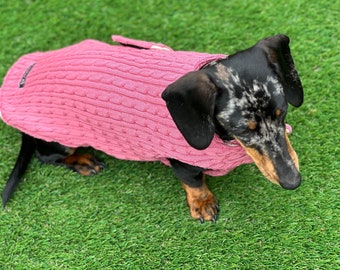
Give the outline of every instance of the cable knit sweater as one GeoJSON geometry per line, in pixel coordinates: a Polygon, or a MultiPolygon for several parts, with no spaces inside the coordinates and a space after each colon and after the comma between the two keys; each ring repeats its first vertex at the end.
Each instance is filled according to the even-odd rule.
{"type": "Polygon", "coordinates": [[[240,164],[253,162],[238,144],[226,144],[216,136],[209,147],[203,150],[196,150],[189,145],[176,127],[161,97],[163,90],[170,84],[188,72],[199,69],[209,62],[226,57],[225,55],[180,51],[175,51],[162,44],[135,40],[113,35],[113,40],[128,46],[112,45],[93,40],[86,40],[78,44],[54,51],[33,53],[22,56],[9,70],[3,82],[0,93],[0,111],[4,122],[34,137],[49,141],[57,142],[70,147],[90,146],[120,159],[143,161],[160,161],[169,165],[167,158],[171,158],[206,169],[205,173],[212,175],[221,175],[225,174],[240,164]]]}

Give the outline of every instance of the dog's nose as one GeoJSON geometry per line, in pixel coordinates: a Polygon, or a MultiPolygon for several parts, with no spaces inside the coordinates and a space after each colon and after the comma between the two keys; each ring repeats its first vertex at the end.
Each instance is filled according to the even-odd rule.
{"type": "Polygon", "coordinates": [[[298,175],[293,176],[288,174],[286,178],[281,180],[279,182],[281,186],[285,189],[289,190],[293,190],[299,187],[301,183],[301,175],[299,172],[298,175]]]}

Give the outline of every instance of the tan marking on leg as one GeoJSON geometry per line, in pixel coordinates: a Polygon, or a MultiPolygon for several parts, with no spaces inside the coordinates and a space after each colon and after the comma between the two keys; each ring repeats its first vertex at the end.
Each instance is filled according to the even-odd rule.
{"type": "Polygon", "coordinates": [[[202,222],[210,220],[215,222],[217,217],[218,209],[217,201],[213,193],[209,190],[204,181],[203,185],[200,187],[191,187],[183,183],[182,185],[186,193],[187,202],[189,206],[191,216],[195,219],[199,219],[202,222]]]}
{"type": "Polygon", "coordinates": [[[103,167],[103,166],[104,165],[99,162],[90,154],[84,153],[86,154],[77,154],[75,153],[65,158],[62,163],[66,165],[68,167],[74,170],[84,176],[87,176],[98,173],[103,167]]]}

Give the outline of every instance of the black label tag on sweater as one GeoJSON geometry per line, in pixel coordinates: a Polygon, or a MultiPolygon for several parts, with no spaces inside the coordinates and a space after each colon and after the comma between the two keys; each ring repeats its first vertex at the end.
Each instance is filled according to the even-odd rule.
{"type": "Polygon", "coordinates": [[[31,71],[35,64],[33,64],[29,66],[23,75],[21,79],[19,84],[19,88],[23,88],[26,82],[26,79],[30,71],[31,71]]]}

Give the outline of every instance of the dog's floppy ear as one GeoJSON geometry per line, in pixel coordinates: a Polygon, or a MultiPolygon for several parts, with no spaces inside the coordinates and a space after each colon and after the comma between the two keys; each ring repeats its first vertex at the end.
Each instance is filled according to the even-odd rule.
{"type": "Polygon", "coordinates": [[[187,74],[168,86],[162,94],[162,97],[166,102],[167,107],[176,125],[188,143],[193,147],[200,150],[207,148],[210,144],[214,136],[215,130],[214,122],[213,118],[214,116],[215,100],[217,92],[216,86],[212,83],[207,74],[202,71],[195,71],[187,74]]]}
{"type": "Polygon", "coordinates": [[[288,102],[294,106],[298,107],[302,104],[303,100],[303,90],[301,82],[296,69],[295,68],[294,62],[290,52],[289,43],[290,41],[288,36],[282,35],[278,35],[261,40],[258,44],[263,48],[267,55],[268,59],[275,71],[280,77],[284,85],[284,92],[288,102]]]}

